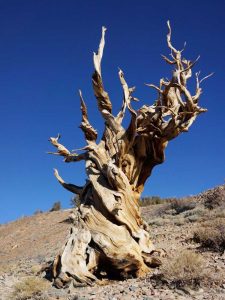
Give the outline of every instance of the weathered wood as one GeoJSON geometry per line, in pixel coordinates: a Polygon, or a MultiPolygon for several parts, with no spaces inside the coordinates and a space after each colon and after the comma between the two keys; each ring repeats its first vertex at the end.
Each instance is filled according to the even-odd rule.
{"type": "Polygon", "coordinates": [[[58,142],[60,135],[56,138],[50,138],[50,142],[57,148],[56,154],[64,157],[65,162],[74,162],[85,159],[88,179],[84,187],[66,183],[55,169],[55,175],[60,184],[69,191],[79,195],[81,204],[76,210],[74,224],[68,240],[62,253],[55,260],[53,266],[53,274],[56,286],[61,287],[72,282],[76,286],[80,284],[93,284],[102,270],[120,277],[133,276],[141,276],[150,271],[150,267],[160,266],[160,260],[152,255],[156,250],[150,238],[148,225],[142,220],[138,203],[146,181],[155,166],[162,163],[165,158],[164,152],[168,142],[176,137],[181,133],[187,131],[198,115],[207,110],[198,106],[198,101],[201,94],[200,83],[210,75],[200,80],[199,73],[196,73],[196,93],[192,96],[186,85],[192,74],[192,69],[195,63],[182,57],[183,50],[176,50],[171,41],[171,29],[168,21],[167,43],[171,53],[172,60],[163,55],[164,60],[175,68],[172,73],[171,79],[161,79],[159,86],[147,84],[158,92],[158,100],[151,106],[144,105],[138,110],[133,109],[131,105],[132,100],[138,101],[133,95],[135,88],[129,88],[123,72],[119,69],[119,77],[123,91],[123,100],[120,112],[115,117],[112,112],[112,105],[108,94],[104,89],[101,68],[101,64],[105,42],[105,34],[106,28],[102,27],[102,36],[97,54],[94,53],[94,62],[93,87],[99,110],[105,122],[105,129],[101,140],[96,144],[97,133],[88,120],[87,109],[80,91],[82,119],[80,127],[84,133],[87,144],[84,148],[85,152],[80,154],[72,153],[58,142]],[[131,119],[127,130],[122,125],[126,110],[130,113],[131,119]]]}

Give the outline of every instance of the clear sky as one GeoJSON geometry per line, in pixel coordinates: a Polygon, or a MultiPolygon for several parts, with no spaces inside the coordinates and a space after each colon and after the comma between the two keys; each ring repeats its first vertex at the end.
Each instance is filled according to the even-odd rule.
{"type": "Polygon", "coordinates": [[[0,0],[0,127],[1,131],[0,182],[0,222],[8,222],[24,215],[30,215],[37,209],[48,210],[55,201],[61,201],[63,207],[70,207],[71,194],[59,185],[52,173],[55,166],[65,180],[79,185],[85,182],[84,163],[65,164],[60,157],[50,156],[45,152],[54,150],[48,141],[49,137],[62,133],[61,142],[71,150],[86,145],[79,127],[80,119],[78,88],[82,89],[89,111],[90,119],[101,135],[103,122],[97,110],[91,84],[92,64],[92,53],[97,50],[101,32],[101,25],[107,26],[106,44],[102,69],[105,86],[110,95],[116,113],[121,106],[122,92],[117,73],[119,66],[124,71],[128,84],[137,87],[135,96],[141,100],[140,105],[153,103],[156,98],[156,93],[143,83],[158,83],[160,78],[169,76],[170,68],[162,60],[159,54],[169,54],[166,44],[166,36],[167,32],[166,21],[170,19],[173,31],[172,39],[177,48],[182,48],[184,41],[188,42],[184,56],[193,60],[199,53],[202,57],[195,69],[205,75],[213,71],[215,75],[202,84],[204,90],[200,104],[208,109],[208,113],[201,114],[188,133],[183,134],[175,140],[171,141],[166,151],[166,160],[164,164],[156,167],[146,185],[143,195],[180,196],[195,194],[224,182],[225,148],[224,136],[225,128],[224,118],[225,112],[225,0],[188,1],[114,0],[109,1],[97,0],[39,0],[0,0]]]}

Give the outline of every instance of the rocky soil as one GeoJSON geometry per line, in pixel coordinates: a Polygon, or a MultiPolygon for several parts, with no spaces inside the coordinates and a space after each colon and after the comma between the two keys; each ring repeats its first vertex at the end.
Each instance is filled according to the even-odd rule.
{"type": "Polygon", "coordinates": [[[43,264],[53,259],[55,255],[59,253],[65,242],[70,227],[69,216],[72,210],[43,213],[28,217],[0,226],[0,300],[22,300],[29,299],[50,300],[61,299],[59,300],[92,299],[100,300],[139,299],[147,300],[160,299],[164,300],[175,299],[205,299],[210,300],[225,299],[225,246],[218,249],[200,247],[201,245],[193,241],[194,232],[207,222],[217,220],[221,222],[225,220],[225,186],[221,186],[194,197],[183,199],[178,206],[167,203],[149,206],[142,208],[143,216],[150,226],[152,238],[157,247],[165,249],[168,255],[163,260],[163,265],[167,265],[184,250],[198,254],[204,262],[204,270],[197,275],[198,282],[186,282],[176,281],[176,269],[173,280],[162,275],[166,272],[163,267],[153,271],[144,278],[136,279],[130,279],[123,281],[105,280],[92,287],[83,287],[60,290],[54,288],[50,282],[42,278],[45,274],[39,272],[43,264]],[[21,285],[32,277],[34,283],[28,292],[27,284],[21,285]],[[208,203],[214,207],[208,208],[208,203]]]}

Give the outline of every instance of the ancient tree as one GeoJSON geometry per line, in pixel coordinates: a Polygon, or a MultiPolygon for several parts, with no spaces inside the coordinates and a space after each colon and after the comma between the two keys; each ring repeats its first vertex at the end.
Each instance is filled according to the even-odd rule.
{"type": "Polygon", "coordinates": [[[196,90],[193,95],[188,89],[187,82],[192,76],[192,70],[197,60],[193,61],[185,59],[182,55],[183,50],[176,50],[171,41],[171,29],[168,21],[167,43],[170,51],[170,58],[162,56],[165,61],[173,68],[171,79],[161,79],[158,86],[151,84],[147,84],[156,90],[158,95],[157,99],[153,105],[144,105],[137,111],[132,106],[132,102],[137,100],[133,95],[135,88],[128,85],[125,79],[123,71],[119,70],[119,78],[123,92],[123,99],[121,109],[116,116],[112,112],[112,104],[109,96],[104,88],[101,69],[101,64],[105,42],[105,36],[106,28],[102,27],[102,35],[98,51],[93,57],[94,65],[94,72],[92,76],[93,87],[98,107],[105,124],[103,136],[97,144],[97,131],[89,122],[87,110],[81,91],[80,96],[82,119],[80,127],[84,134],[87,145],[78,154],[70,151],[59,142],[59,135],[55,138],[51,137],[50,141],[57,149],[56,155],[63,156],[65,162],[70,163],[85,160],[86,166],[87,180],[85,186],[78,186],[65,182],[55,169],[55,175],[61,185],[71,192],[79,196],[81,204],[74,213],[74,224],[71,230],[69,238],[61,254],[57,256],[52,266],[52,272],[56,286],[61,287],[71,281],[74,285],[85,284],[91,284],[99,278],[101,272],[119,277],[134,276],[141,276],[148,272],[152,266],[159,265],[159,261],[153,254],[156,250],[150,238],[148,225],[143,220],[140,213],[139,200],[146,181],[155,166],[162,163],[165,159],[164,152],[168,142],[183,132],[187,132],[189,128],[198,115],[207,110],[200,107],[198,102],[202,91],[200,85],[205,78],[199,80],[199,73],[196,73],[196,90]],[[124,128],[122,124],[126,111],[130,114],[130,122],[128,128],[124,128]]]}

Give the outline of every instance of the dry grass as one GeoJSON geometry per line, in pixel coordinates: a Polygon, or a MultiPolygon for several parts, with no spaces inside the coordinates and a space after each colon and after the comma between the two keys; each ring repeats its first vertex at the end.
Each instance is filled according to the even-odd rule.
{"type": "Polygon", "coordinates": [[[39,273],[40,273],[41,269],[42,269],[42,265],[38,264],[34,265],[31,267],[31,272],[35,275],[39,273]]]}
{"type": "Polygon", "coordinates": [[[48,289],[49,285],[49,284],[46,279],[45,281],[44,279],[32,276],[31,276],[23,278],[20,282],[19,282],[15,284],[13,293],[12,294],[10,299],[15,300],[19,300],[38,299],[44,299],[44,297],[41,297],[41,293],[48,289]]]}
{"type": "Polygon", "coordinates": [[[171,223],[171,220],[168,218],[162,218],[158,217],[160,218],[153,218],[152,220],[148,221],[149,226],[150,225],[161,226],[165,226],[171,223]]]}
{"type": "Polygon", "coordinates": [[[16,264],[8,263],[6,264],[0,264],[0,275],[12,272],[16,267],[16,264]]]}
{"type": "Polygon", "coordinates": [[[169,199],[165,199],[161,198],[158,196],[150,196],[148,197],[144,197],[139,201],[139,205],[143,207],[146,206],[153,205],[164,204],[169,202],[169,199]]]}
{"type": "Polygon", "coordinates": [[[208,221],[203,223],[202,224],[200,228],[196,229],[193,236],[193,240],[198,243],[200,243],[202,247],[210,250],[217,251],[224,251],[225,249],[225,219],[221,218],[216,218],[218,219],[208,221]]]}
{"type": "Polygon", "coordinates": [[[221,209],[222,208],[217,208],[216,210],[215,208],[212,214],[212,216],[215,220],[215,218],[225,218],[225,208],[221,209]]]}
{"type": "Polygon", "coordinates": [[[200,285],[201,279],[203,278],[205,265],[204,261],[201,255],[192,251],[184,250],[177,255],[177,256],[169,258],[164,263],[161,268],[162,275],[164,279],[168,282],[173,284],[178,287],[183,286],[195,286],[200,285]]]}

